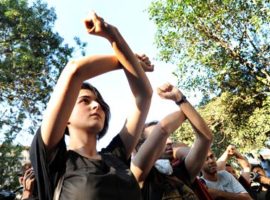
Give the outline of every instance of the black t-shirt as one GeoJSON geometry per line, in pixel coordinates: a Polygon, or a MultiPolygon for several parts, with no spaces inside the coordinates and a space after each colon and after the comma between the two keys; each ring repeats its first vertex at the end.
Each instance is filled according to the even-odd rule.
{"type": "Polygon", "coordinates": [[[99,153],[102,159],[100,160],[91,159],[84,157],[73,151],[67,151],[65,143],[63,138],[54,150],[49,154],[47,153],[41,137],[40,131],[39,129],[33,140],[30,153],[31,161],[35,171],[39,196],[39,200],[52,200],[54,190],[60,177],[64,175],[64,180],[61,192],[60,199],[93,200],[126,200],[128,195],[130,200],[136,200],[141,199],[140,194],[140,190],[137,182],[129,169],[129,160],[126,159],[125,148],[119,135],[116,136],[109,145],[109,146],[103,149],[99,153]]]}
{"type": "Polygon", "coordinates": [[[142,191],[143,200],[160,200],[164,199],[168,200],[177,199],[194,200],[198,200],[198,198],[191,188],[190,189],[191,184],[188,172],[185,166],[185,162],[184,161],[180,163],[180,164],[173,168],[173,174],[171,175],[167,175],[160,173],[154,166],[152,169],[146,179],[143,186],[142,191]]]}

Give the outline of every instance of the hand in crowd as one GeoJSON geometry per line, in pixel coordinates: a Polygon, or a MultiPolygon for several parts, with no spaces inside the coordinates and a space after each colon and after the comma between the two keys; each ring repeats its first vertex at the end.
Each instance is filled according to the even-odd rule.
{"type": "Polygon", "coordinates": [[[244,157],[237,149],[236,146],[232,145],[229,145],[226,150],[228,157],[233,157],[233,156],[238,159],[241,159],[242,161],[242,162],[246,161],[244,162],[246,163],[242,163],[242,167],[245,168],[250,168],[250,167],[247,160],[244,157]]]}
{"type": "Polygon", "coordinates": [[[26,170],[23,178],[23,198],[27,198],[31,197],[32,193],[33,193],[35,178],[34,172],[33,168],[30,168],[26,170]]]}
{"type": "Polygon", "coordinates": [[[233,145],[229,145],[226,150],[229,157],[230,155],[230,157],[234,156],[237,151],[235,146],[233,145]]]}
{"type": "Polygon", "coordinates": [[[250,174],[250,181],[253,182],[258,182],[262,184],[267,185],[269,186],[270,184],[270,178],[266,176],[266,174],[263,168],[258,166],[259,167],[254,167],[251,173],[250,174]]]}

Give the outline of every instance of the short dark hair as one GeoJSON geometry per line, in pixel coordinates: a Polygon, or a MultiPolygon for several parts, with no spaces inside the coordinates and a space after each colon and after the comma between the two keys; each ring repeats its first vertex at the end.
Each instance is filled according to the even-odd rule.
{"type": "Polygon", "coordinates": [[[144,128],[144,129],[151,126],[155,125],[159,123],[159,121],[155,120],[147,123],[145,123],[144,128]]]}
{"type": "Polygon", "coordinates": [[[259,164],[251,164],[251,171],[255,170],[253,169],[255,168],[259,168],[263,170],[265,169],[259,164]]]}
{"type": "Polygon", "coordinates": [[[145,123],[143,130],[141,134],[138,142],[135,148],[136,151],[138,151],[141,145],[145,142],[146,138],[145,133],[144,135],[144,130],[149,127],[155,125],[159,123],[160,122],[156,120],[154,121],[150,121],[152,122],[145,123]]]}
{"type": "MultiPolygon", "coordinates": [[[[107,104],[100,93],[97,89],[97,88],[92,85],[91,84],[87,82],[83,82],[81,89],[84,89],[89,90],[95,94],[97,102],[99,103],[103,110],[105,114],[105,120],[103,128],[100,132],[97,137],[97,139],[101,139],[106,133],[108,129],[109,125],[110,115],[111,117],[110,108],[108,104],[107,104]]],[[[68,126],[65,131],[65,134],[69,135],[68,126]]]]}

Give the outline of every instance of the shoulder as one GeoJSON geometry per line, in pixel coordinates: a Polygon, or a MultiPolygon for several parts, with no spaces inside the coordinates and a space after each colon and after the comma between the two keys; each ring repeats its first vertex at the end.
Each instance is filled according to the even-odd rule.
{"type": "Polygon", "coordinates": [[[216,173],[220,176],[230,176],[230,173],[225,170],[220,170],[216,173]]]}
{"type": "Polygon", "coordinates": [[[125,153],[125,148],[123,143],[119,134],[117,134],[105,148],[102,148],[100,152],[103,153],[111,153],[115,155],[116,156],[120,156],[120,154],[125,153]]]}
{"type": "Polygon", "coordinates": [[[44,143],[41,137],[41,133],[39,128],[32,142],[30,152],[30,159],[35,172],[37,174],[36,179],[37,190],[39,194],[39,197],[44,197],[44,199],[48,199],[53,193],[52,189],[57,183],[57,181],[61,173],[65,170],[66,156],[66,146],[64,138],[60,141],[56,148],[49,152],[47,151],[44,143]],[[49,186],[44,188],[44,185],[49,186]]]}
{"type": "Polygon", "coordinates": [[[101,149],[101,154],[110,154],[115,157],[116,157],[121,160],[127,165],[129,166],[130,164],[131,158],[127,159],[126,152],[126,150],[123,142],[119,134],[117,134],[112,140],[107,147],[101,149]]]}
{"type": "Polygon", "coordinates": [[[40,157],[41,155],[45,156],[46,152],[47,152],[41,136],[41,132],[40,127],[39,127],[32,141],[30,149],[30,156],[31,160],[33,158],[40,157]]]}
{"type": "MultiPolygon", "coordinates": [[[[35,134],[31,144],[31,149],[29,150],[36,150],[37,147],[42,148],[39,150],[43,150],[47,152],[45,153],[51,153],[47,151],[41,135],[41,127],[39,127],[36,132],[36,134],[35,134]]],[[[64,135],[62,138],[56,146],[52,151],[57,150],[59,148],[65,148],[66,150],[65,137],[64,135]]]]}
{"type": "Polygon", "coordinates": [[[218,174],[217,172],[218,176],[229,179],[233,177],[234,176],[225,170],[220,170],[219,172],[218,170],[218,174]]]}

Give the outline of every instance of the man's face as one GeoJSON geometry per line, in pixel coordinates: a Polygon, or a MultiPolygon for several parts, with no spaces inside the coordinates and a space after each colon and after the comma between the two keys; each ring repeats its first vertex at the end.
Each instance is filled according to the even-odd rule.
{"type": "MultiPolygon", "coordinates": [[[[166,141],[166,144],[162,154],[160,158],[161,159],[167,159],[172,160],[173,158],[173,146],[172,148],[173,143],[171,139],[169,137],[166,141]]],[[[155,126],[156,125],[151,125],[153,126],[150,126],[146,128],[145,127],[144,134],[146,138],[152,133],[155,126]]]]}
{"type": "Polygon", "coordinates": [[[160,158],[163,159],[167,159],[172,160],[173,158],[173,146],[172,146],[173,144],[171,139],[169,137],[166,142],[166,145],[164,150],[160,158]]]}
{"type": "Polygon", "coordinates": [[[254,167],[252,170],[252,172],[259,174],[262,176],[266,176],[266,174],[264,170],[260,167],[254,167]]]}
{"type": "Polygon", "coordinates": [[[205,173],[209,174],[213,174],[217,173],[217,165],[215,156],[211,150],[209,150],[207,156],[207,157],[204,164],[202,169],[205,173]]]}

